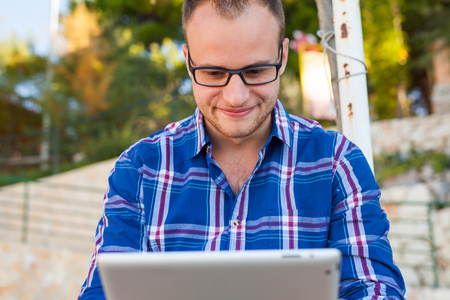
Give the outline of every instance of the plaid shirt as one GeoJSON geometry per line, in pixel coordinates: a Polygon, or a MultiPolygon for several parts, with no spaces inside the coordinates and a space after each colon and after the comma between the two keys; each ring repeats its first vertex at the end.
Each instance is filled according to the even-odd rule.
{"type": "Polygon", "coordinates": [[[88,276],[80,292],[80,299],[100,299],[103,293],[97,269],[97,254],[105,252],[122,252],[197,251],[316,248],[335,247],[343,253],[340,297],[346,299],[404,299],[405,289],[401,273],[393,261],[391,249],[387,236],[389,225],[386,215],[379,204],[380,190],[361,151],[341,134],[326,131],[315,122],[288,114],[278,100],[273,113],[273,127],[271,136],[259,153],[259,160],[254,170],[237,195],[233,193],[223,172],[213,158],[213,148],[204,129],[203,118],[197,108],[193,116],[169,125],[165,129],[135,143],[121,155],[109,177],[109,188],[104,199],[104,213],[96,231],[96,249],[91,262],[88,276]]]}

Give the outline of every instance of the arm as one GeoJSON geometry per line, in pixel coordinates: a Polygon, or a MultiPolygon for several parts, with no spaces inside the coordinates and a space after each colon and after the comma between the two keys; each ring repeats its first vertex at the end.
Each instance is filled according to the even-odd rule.
{"type": "Polygon", "coordinates": [[[98,271],[97,264],[97,258],[100,253],[111,252],[124,252],[147,251],[147,242],[145,238],[145,227],[144,208],[140,198],[141,174],[141,170],[137,169],[131,162],[127,154],[123,154],[117,161],[114,169],[109,176],[109,187],[104,199],[104,210],[103,215],[98,225],[95,238],[95,250],[89,266],[89,270],[87,278],[80,291],[79,299],[103,299],[105,298],[98,271]]]}
{"type": "Polygon", "coordinates": [[[404,299],[405,291],[404,282],[400,271],[393,261],[392,250],[387,237],[389,229],[389,223],[386,215],[379,203],[380,191],[372,172],[361,150],[342,136],[338,136],[336,150],[333,180],[333,203],[328,246],[338,248],[342,253],[342,270],[340,288],[340,297],[344,299],[404,299]]]}

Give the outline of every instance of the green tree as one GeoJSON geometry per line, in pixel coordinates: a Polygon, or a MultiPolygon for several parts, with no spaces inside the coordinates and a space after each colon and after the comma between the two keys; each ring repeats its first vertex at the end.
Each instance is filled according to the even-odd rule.
{"type": "MultiPolygon", "coordinates": [[[[0,137],[2,141],[0,144],[0,157],[4,159],[15,156],[37,155],[39,150],[39,138],[34,135],[28,136],[26,135],[41,125],[41,117],[39,113],[41,107],[40,99],[44,86],[46,60],[33,52],[32,47],[12,36],[10,39],[0,44],[0,121],[0,137]]],[[[9,171],[6,167],[4,171],[9,171]]]]}
{"type": "Polygon", "coordinates": [[[409,47],[409,58],[407,66],[410,88],[416,87],[420,89],[426,100],[429,111],[432,111],[430,96],[433,83],[432,56],[432,47],[439,41],[443,42],[441,46],[450,46],[450,1],[446,0],[412,0],[410,1],[405,1],[401,7],[401,10],[404,17],[403,27],[407,35],[407,43],[409,47]]]}
{"type": "Polygon", "coordinates": [[[68,45],[66,54],[61,57],[61,62],[56,66],[58,74],[65,83],[68,92],[75,97],[79,99],[85,113],[92,115],[107,108],[106,97],[109,89],[112,76],[115,70],[115,62],[108,59],[109,52],[109,48],[106,42],[101,36],[103,30],[99,23],[97,15],[93,12],[88,10],[84,3],[80,3],[73,10],[71,14],[62,18],[62,24],[64,28],[63,35],[66,39],[68,45]]]}
{"type": "Polygon", "coordinates": [[[370,91],[370,99],[372,110],[372,116],[377,119],[383,119],[404,116],[408,114],[408,106],[406,102],[406,83],[407,77],[405,65],[408,59],[408,54],[404,39],[404,33],[402,29],[402,16],[400,10],[400,6],[403,0],[365,0],[361,2],[361,9],[366,59],[369,71],[368,75],[370,91]]]}
{"type": "Polygon", "coordinates": [[[136,39],[148,46],[154,42],[161,43],[164,38],[169,37],[179,40],[183,40],[181,28],[181,9],[183,0],[136,0],[132,1],[122,0],[94,0],[90,1],[86,1],[94,10],[99,11],[104,18],[113,22],[114,26],[131,29],[136,39]]]}
{"type": "MultiPolygon", "coordinates": [[[[53,65],[54,80],[51,84],[51,109],[59,127],[57,131],[61,146],[59,150],[62,161],[71,162],[75,159],[87,162],[116,156],[135,140],[160,129],[169,122],[185,117],[193,112],[195,103],[188,88],[190,81],[180,51],[184,39],[181,27],[181,14],[182,0],[88,0],[80,1],[72,0],[70,16],[63,18],[64,32],[69,47],[53,65]]],[[[369,68],[369,94],[373,118],[377,119],[394,117],[407,114],[404,103],[405,89],[420,85],[424,91],[430,87],[430,47],[443,38],[445,44],[449,44],[450,29],[449,0],[362,0],[361,5],[366,57],[369,68]]],[[[0,61],[0,106],[8,103],[34,104],[38,108],[42,105],[45,86],[46,58],[39,57],[23,46],[16,46],[14,50],[0,50],[2,57],[0,61]],[[30,96],[19,92],[24,85],[31,86],[37,91],[30,96]]],[[[315,34],[319,28],[317,10],[314,0],[297,1],[293,0],[284,0],[286,15],[286,36],[291,38],[294,30],[315,34]]],[[[287,68],[282,78],[281,98],[291,113],[301,114],[301,97],[299,85],[298,55],[291,51],[287,68]]],[[[17,120],[6,114],[0,116],[5,121],[0,124],[2,134],[13,134],[18,126],[24,126],[19,132],[26,132],[31,119],[35,119],[33,126],[40,126],[40,114],[30,113],[37,118],[27,117],[22,112],[17,120]]],[[[7,111],[2,108],[0,113],[7,111]]]]}
{"type": "Polygon", "coordinates": [[[69,51],[61,57],[56,67],[55,79],[59,87],[59,96],[68,99],[71,112],[63,119],[61,126],[70,130],[63,130],[61,138],[68,140],[61,149],[63,158],[78,157],[90,162],[116,156],[134,141],[160,129],[168,123],[192,113],[195,106],[192,96],[180,93],[179,89],[187,77],[185,66],[179,56],[179,42],[158,32],[156,36],[141,34],[155,23],[161,26],[172,28],[170,22],[164,25],[158,19],[167,20],[167,13],[175,10],[166,4],[136,6],[125,1],[108,2],[96,1],[87,1],[79,3],[73,2],[71,14],[62,21],[65,29],[64,33],[69,45],[69,51]],[[125,21],[125,13],[134,15],[125,21]],[[145,15],[146,18],[135,17],[145,15]],[[141,13],[135,10],[142,9],[141,13]]]}

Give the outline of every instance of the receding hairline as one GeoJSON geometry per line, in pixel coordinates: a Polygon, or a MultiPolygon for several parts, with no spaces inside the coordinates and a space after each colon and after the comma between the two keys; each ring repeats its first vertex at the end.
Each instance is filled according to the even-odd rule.
{"type": "Polygon", "coordinates": [[[252,5],[256,4],[267,8],[275,18],[279,26],[279,42],[281,43],[285,36],[285,19],[283,7],[280,0],[279,1],[273,0],[188,0],[183,3],[182,21],[182,25],[186,43],[188,43],[187,36],[187,28],[196,9],[203,3],[210,2],[216,14],[226,19],[231,20],[236,19],[244,14],[247,9],[252,5]]]}

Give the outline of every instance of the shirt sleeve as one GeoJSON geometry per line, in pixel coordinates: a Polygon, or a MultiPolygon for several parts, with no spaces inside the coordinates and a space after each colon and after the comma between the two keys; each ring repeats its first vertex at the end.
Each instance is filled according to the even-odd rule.
{"type": "Polygon", "coordinates": [[[104,292],[101,283],[97,265],[98,254],[112,252],[132,252],[147,251],[147,241],[144,233],[145,227],[144,212],[144,208],[141,200],[142,170],[134,166],[127,154],[124,152],[118,160],[108,179],[109,186],[104,198],[104,206],[103,215],[98,224],[95,239],[95,250],[90,263],[87,278],[80,290],[79,299],[85,300],[90,299],[105,299],[104,292]]]}
{"type": "Polygon", "coordinates": [[[361,150],[341,135],[338,135],[335,151],[335,157],[333,175],[333,201],[328,246],[339,249],[342,253],[342,268],[340,288],[340,299],[405,299],[405,285],[400,271],[393,261],[392,250],[388,238],[389,224],[386,214],[379,204],[380,190],[375,180],[372,172],[361,150]]]}

